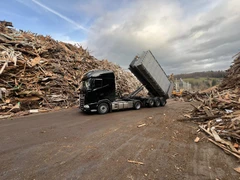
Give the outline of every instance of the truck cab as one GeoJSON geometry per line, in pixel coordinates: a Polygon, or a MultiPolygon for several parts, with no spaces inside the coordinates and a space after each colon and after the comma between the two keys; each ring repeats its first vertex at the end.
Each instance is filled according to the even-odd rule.
{"type": "Polygon", "coordinates": [[[81,82],[80,93],[80,109],[83,111],[88,112],[94,112],[98,110],[98,104],[101,103],[106,103],[108,106],[106,110],[110,110],[110,106],[111,102],[115,101],[116,90],[115,87],[115,76],[113,72],[108,70],[93,70],[95,71],[90,71],[84,75],[81,82]]]}

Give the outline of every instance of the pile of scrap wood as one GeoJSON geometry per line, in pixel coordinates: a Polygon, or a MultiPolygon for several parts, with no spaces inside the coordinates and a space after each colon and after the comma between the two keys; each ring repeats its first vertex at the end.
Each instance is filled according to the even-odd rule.
{"type": "Polygon", "coordinates": [[[192,101],[196,98],[197,94],[198,93],[193,93],[189,91],[185,90],[180,94],[182,95],[178,96],[173,96],[174,98],[174,100],[179,101],[183,101],[187,102],[192,101]]]}
{"type": "Polygon", "coordinates": [[[227,77],[225,78],[220,86],[221,89],[227,89],[240,88],[240,52],[234,56],[234,60],[232,65],[231,66],[227,71],[227,77]]]}
{"type": "Polygon", "coordinates": [[[218,86],[215,86],[211,87],[207,89],[200,91],[193,92],[185,90],[186,91],[183,91],[181,96],[179,97],[174,97],[174,98],[177,102],[178,100],[187,102],[196,101],[202,101],[201,97],[204,98],[208,97],[208,93],[209,94],[213,91],[217,91],[215,90],[219,91],[219,87],[218,86]]]}
{"type": "Polygon", "coordinates": [[[240,159],[240,85],[239,87],[240,78],[239,80],[240,74],[239,61],[240,53],[235,59],[233,64],[228,71],[228,76],[223,80],[222,84],[218,87],[211,88],[211,89],[193,94],[193,97],[200,102],[200,105],[193,104],[191,105],[195,108],[188,113],[189,114],[184,114],[185,118],[178,120],[183,121],[189,120],[199,123],[199,128],[206,133],[209,137],[209,141],[215,144],[221,148],[226,152],[231,154],[240,159]]]}
{"type": "Polygon", "coordinates": [[[193,92],[192,92],[185,90],[185,92],[184,90],[180,96],[173,96],[174,100],[177,101],[191,102],[192,101],[199,101],[200,99],[199,97],[203,96],[203,98],[206,94],[206,93],[201,91],[193,92]]]}
{"type": "Polygon", "coordinates": [[[98,60],[89,54],[89,52],[84,49],[79,45],[74,45],[57,41],[48,36],[44,36],[28,32],[15,30],[12,26],[12,22],[0,21],[0,117],[8,117],[19,111],[35,109],[42,110],[47,110],[56,108],[69,107],[76,105],[78,100],[78,96],[81,78],[87,71],[95,69],[106,69],[114,71],[118,89],[122,93],[129,93],[136,89],[140,84],[138,80],[129,72],[124,71],[121,67],[106,60],[98,60]]]}

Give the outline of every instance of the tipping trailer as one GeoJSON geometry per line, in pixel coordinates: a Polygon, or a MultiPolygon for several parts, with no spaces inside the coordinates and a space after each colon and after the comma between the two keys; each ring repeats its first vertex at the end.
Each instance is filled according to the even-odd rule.
{"type": "Polygon", "coordinates": [[[134,59],[131,63],[129,69],[145,87],[148,91],[151,97],[163,97],[167,100],[171,96],[173,87],[173,83],[170,82],[166,74],[158,62],[153,55],[150,50],[148,51],[144,51],[140,57],[136,56],[134,59]]]}
{"type": "Polygon", "coordinates": [[[80,95],[80,109],[84,112],[97,112],[100,114],[104,114],[115,110],[128,109],[134,109],[138,110],[142,107],[154,107],[165,106],[166,102],[172,92],[173,84],[168,79],[165,73],[151,52],[152,51],[144,51],[140,57],[136,56],[131,63],[129,68],[132,72],[143,85],[126,97],[117,97],[116,94],[115,76],[113,72],[108,70],[96,70],[90,71],[84,75],[81,82],[80,95]],[[143,88],[144,86],[148,91],[149,97],[136,96],[143,88]]]}

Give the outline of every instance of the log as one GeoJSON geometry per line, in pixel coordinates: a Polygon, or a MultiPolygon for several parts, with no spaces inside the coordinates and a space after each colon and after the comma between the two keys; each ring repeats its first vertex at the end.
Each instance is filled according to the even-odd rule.
{"type": "Polygon", "coordinates": [[[239,159],[240,159],[240,155],[237,154],[233,152],[225,147],[220,143],[218,143],[213,140],[209,138],[208,139],[209,141],[221,148],[225,151],[231,154],[239,159]]]}
{"type": "Polygon", "coordinates": [[[207,121],[205,120],[213,119],[221,117],[221,115],[215,115],[213,116],[209,116],[197,117],[187,118],[177,119],[177,121],[185,121],[198,120],[207,121]]]}

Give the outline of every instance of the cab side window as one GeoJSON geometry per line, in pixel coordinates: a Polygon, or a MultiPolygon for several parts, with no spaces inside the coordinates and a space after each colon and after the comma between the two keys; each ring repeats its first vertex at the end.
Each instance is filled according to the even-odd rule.
{"type": "Polygon", "coordinates": [[[102,80],[100,79],[95,79],[94,84],[94,88],[98,88],[102,87],[102,80]]]}
{"type": "Polygon", "coordinates": [[[103,79],[103,86],[109,85],[110,83],[108,79],[103,79]]]}

